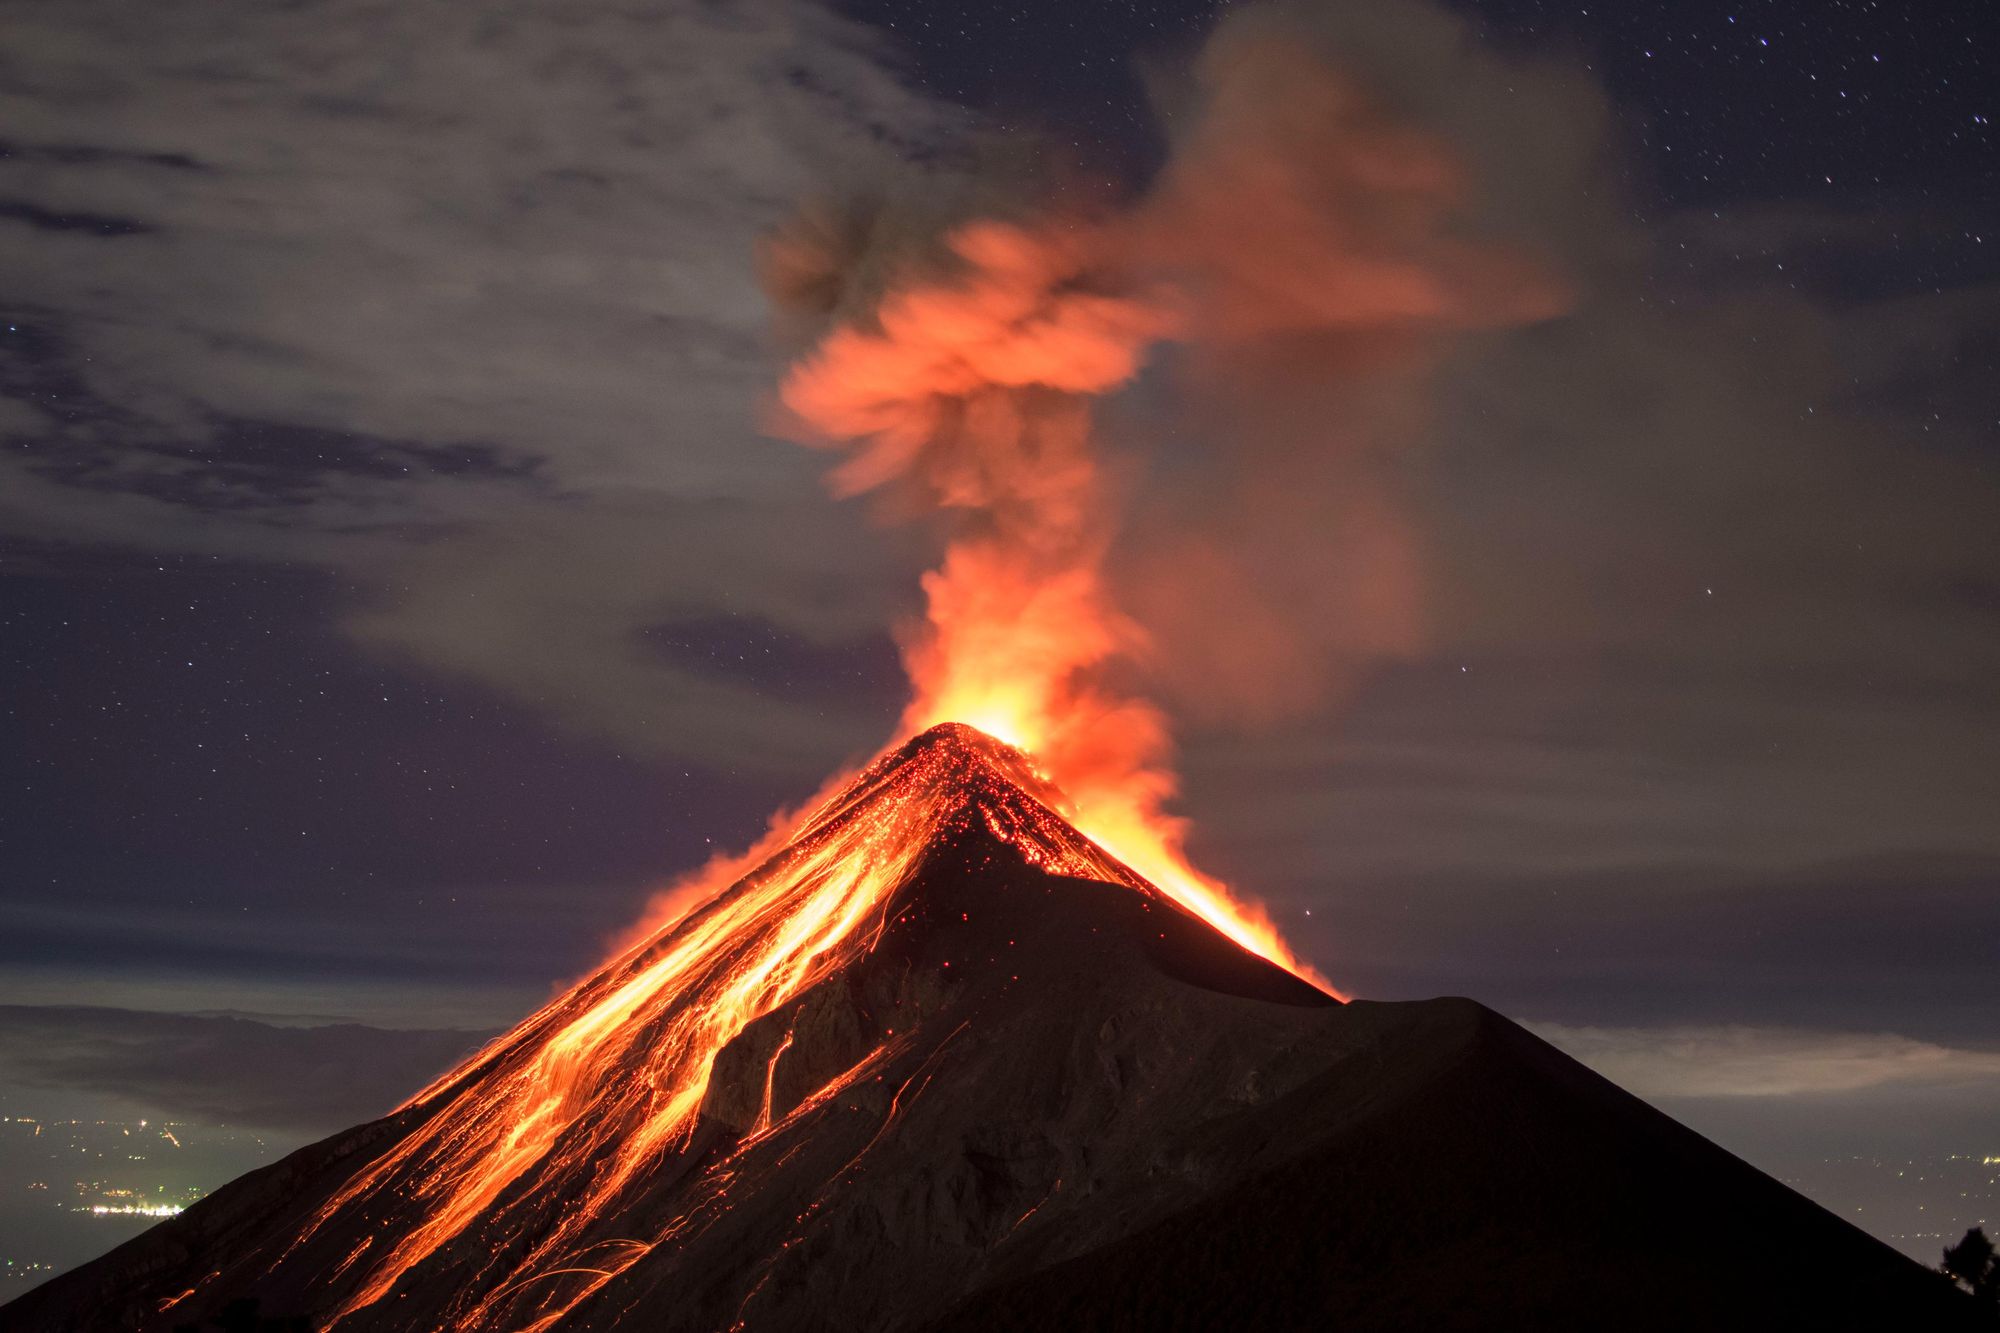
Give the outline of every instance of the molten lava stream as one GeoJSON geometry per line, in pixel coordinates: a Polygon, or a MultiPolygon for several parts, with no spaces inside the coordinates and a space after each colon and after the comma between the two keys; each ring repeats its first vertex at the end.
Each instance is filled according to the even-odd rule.
{"type": "MultiPolygon", "coordinates": [[[[626,1186],[692,1135],[716,1055],[752,1021],[792,1000],[879,936],[886,904],[952,819],[977,806],[996,832],[1049,872],[1143,886],[1130,870],[1065,830],[1027,791],[1055,799],[1021,756],[966,728],[952,728],[946,740],[887,755],[808,817],[784,849],[719,895],[545,1008],[435,1088],[432,1099],[444,1103],[400,1143],[331,1198],[298,1243],[345,1208],[368,1208],[370,1196],[396,1199],[422,1219],[378,1254],[347,1256],[365,1275],[333,1314],[333,1324],[387,1296],[403,1276],[476,1226],[491,1234],[540,1234],[534,1249],[499,1282],[471,1282],[453,1325],[468,1329],[500,1327],[525,1286],[550,1279],[526,1328],[547,1328],[662,1240],[621,1241],[614,1254],[581,1264],[581,1252],[605,1256],[606,1241],[585,1239],[587,1228],[612,1216],[626,1186]],[[551,1229],[534,1211],[540,1187],[557,1183],[575,1200],[551,1229]],[[967,796],[967,789],[997,786],[996,764],[1013,796],[967,796]]],[[[1220,899],[1170,879],[1159,887],[1254,950],[1286,962],[1220,899]]],[[[1140,852],[1171,872],[1176,864],[1167,843],[1137,841],[1140,852]]],[[[757,1131],[771,1129],[768,1099],[757,1131]]]]}

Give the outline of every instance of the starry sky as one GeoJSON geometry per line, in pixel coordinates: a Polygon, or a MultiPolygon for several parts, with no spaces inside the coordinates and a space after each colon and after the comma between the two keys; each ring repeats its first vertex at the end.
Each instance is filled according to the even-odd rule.
{"type": "MultiPolygon", "coordinates": [[[[484,7],[19,0],[0,27],[0,1006],[0,1061],[23,1085],[187,1106],[186,1074],[130,1059],[142,1015],[225,1013],[380,1030],[385,1080],[436,1054],[435,1031],[497,1028],[591,964],[654,891],[888,737],[904,693],[889,626],[912,608],[925,551],[825,497],[818,459],[758,429],[781,360],[753,274],[752,244],[802,200],[863,181],[900,189],[959,171],[969,152],[1055,162],[1113,193],[1140,187],[1166,153],[1162,94],[1229,5],[1035,0],[1002,6],[883,0],[484,7]]],[[[1363,996],[1473,995],[1532,1025],[1771,1168],[1813,1125],[1851,1144],[1999,1152],[2000,998],[2000,139],[2000,18],[1979,2],[1300,5],[1336,60],[1463,152],[1493,228],[1547,256],[1576,294],[1562,318],[1468,341],[1440,371],[1409,481],[1428,571],[1424,650],[1370,665],[1308,715],[1265,729],[1188,715],[1180,732],[1194,859],[1264,900],[1303,954],[1363,996]]],[[[185,1040],[189,1065],[212,1074],[197,1109],[318,1128],[223,1040],[185,1040]]],[[[1126,426],[1165,420],[1160,385],[1141,385],[1126,426]]]]}

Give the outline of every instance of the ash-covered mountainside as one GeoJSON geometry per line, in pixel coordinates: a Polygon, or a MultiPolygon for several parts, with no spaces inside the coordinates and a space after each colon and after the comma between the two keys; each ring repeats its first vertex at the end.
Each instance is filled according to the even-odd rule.
{"type": "Polygon", "coordinates": [[[809,820],[794,844],[701,911],[589,979],[396,1114],[302,1150],[0,1310],[0,1330],[202,1328],[233,1301],[348,1333],[376,1330],[643,1330],[1763,1328],[1973,1328],[1973,1312],[1945,1283],[1468,1000],[1343,1004],[1238,947],[1164,898],[1059,819],[1021,756],[966,728],[938,728],[881,762],[809,820]],[[716,1028],[702,1014],[761,994],[783,967],[798,984],[778,1003],[716,1028]],[[886,890],[847,885],[861,856],[886,890]]]}

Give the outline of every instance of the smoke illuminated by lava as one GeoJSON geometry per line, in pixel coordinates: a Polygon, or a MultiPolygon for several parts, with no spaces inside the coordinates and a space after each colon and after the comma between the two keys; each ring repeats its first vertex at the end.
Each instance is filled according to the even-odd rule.
{"type": "MultiPolygon", "coordinates": [[[[1553,298],[1522,266],[1452,235],[1461,184],[1448,152],[1398,124],[1297,46],[1241,24],[1218,37],[1200,66],[1204,105],[1151,192],[1122,211],[960,219],[931,241],[880,266],[888,283],[865,301],[849,297],[846,270],[859,257],[829,230],[801,224],[771,241],[765,263],[778,302],[822,318],[819,335],[786,375],[779,395],[792,430],[842,455],[831,477],[838,494],[880,493],[903,515],[942,523],[945,550],[923,581],[926,617],[903,635],[912,693],[897,739],[926,734],[859,773],[832,778],[804,815],[779,815],[762,844],[692,875],[620,956],[404,1107],[413,1127],[322,1205],[291,1247],[343,1285],[334,1323],[387,1298],[418,1265],[465,1265],[455,1328],[545,1330],[636,1262],[721,1207],[745,1147],[800,1121],[898,1054],[894,1037],[774,1122],[770,1098],[745,1139],[713,1160],[695,1145],[715,1057],[753,1021],[783,1008],[879,939],[891,899],[929,850],[954,829],[980,827],[1041,869],[1159,891],[1253,951],[1317,981],[1261,914],[1194,869],[1183,854],[1167,713],[1139,692],[1158,634],[1121,608],[1110,563],[1119,538],[1118,507],[1094,417],[1095,402],[1131,383],[1162,343],[1185,345],[1260,384],[1332,333],[1350,371],[1353,339],[1372,342],[1374,363],[1407,364],[1429,334],[1535,317],[1553,298]],[[637,1182],[689,1172],[704,1203],[660,1226],[616,1222],[637,1182]],[[366,1239],[348,1252],[321,1256],[330,1219],[360,1213],[366,1239]]],[[[1269,631],[1229,675],[1234,688],[1258,689],[1269,631]]]]}
{"type": "MultiPolygon", "coordinates": [[[[1454,158],[1432,137],[1399,125],[1297,43],[1255,27],[1226,31],[1203,57],[1203,114],[1150,193],[1122,213],[961,222],[942,239],[943,256],[911,257],[864,311],[839,310],[843,238],[814,217],[769,244],[765,266],[777,299],[836,295],[835,323],[794,367],[780,390],[787,424],[845,453],[832,478],[838,494],[892,489],[900,513],[943,516],[949,536],[941,564],[925,576],[926,623],[905,633],[904,658],[913,688],[904,733],[946,721],[965,721],[1028,751],[1069,798],[1068,815],[1084,832],[1237,942],[1323,984],[1260,913],[1193,868],[1182,852],[1184,825],[1163,808],[1176,789],[1166,713],[1121,683],[1151,657],[1148,631],[1118,607],[1105,564],[1118,529],[1091,402],[1132,382],[1157,343],[1188,342],[1268,385],[1268,367],[1308,353],[1305,374],[1332,374],[1324,339],[1366,334],[1420,362],[1426,334],[1552,314],[1556,298],[1536,272],[1502,251],[1461,240],[1451,230],[1464,190],[1454,158]]],[[[1408,578],[1393,524],[1347,497],[1357,528],[1388,533],[1384,574],[1399,591],[1408,578]]],[[[1250,694],[1277,689],[1257,654],[1278,636],[1270,625],[1227,672],[1250,694]]],[[[1204,630],[1228,649],[1232,618],[1219,614],[1204,630]]],[[[1370,580],[1377,569],[1322,574],[1319,582],[1370,580]]],[[[1389,597],[1390,617],[1413,615],[1406,596],[1389,597]]],[[[1311,540],[1292,557],[1309,561],[1323,543],[1311,540]]],[[[1336,440],[1310,452],[1356,447],[1336,440]]]]}
{"type": "Polygon", "coordinates": [[[784,382],[782,402],[801,422],[852,447],[833,481],[846,494],[899,482],[904,498],[949,514],[956,530],[939,568],[924,576],[928,623],[905,641],[905,659],[915,693],[902,722],[909,733],[940,722],[963,721],[1031,753],[1067,796],[1076,826],[1143,875],[1247,947],[1304,972],[1272,927],[1192,868],[1180,852],[1180,827],[1161,808],[1173,789],[1165,716],[1104,682],[1105,665],[1144,646],[1142,632],[1113,605],[1101,565],[1111,531],[1101,465],[1093,447],[1089,401],[1130,381],[1149,345],[1174,331],[1178,321],[1169,301],[1111,294],[1089,280],[1104,237],[1081,224],[1036,231],[986,221],[962,227],[949,241],[962,270],[890,293],[874,312],[873,328],[835,328],[784,382]]]}

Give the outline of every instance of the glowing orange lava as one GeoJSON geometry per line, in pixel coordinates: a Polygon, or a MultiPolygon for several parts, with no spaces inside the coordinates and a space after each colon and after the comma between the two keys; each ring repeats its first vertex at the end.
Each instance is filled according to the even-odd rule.
{"type": "MultiPolygon", "coordinates": [[[[797,824],[768,839],[766,861],[535,1015],[405,1106],[421,1123],[326,1201],[280,1262],[338,1215],[420,1220],[412,1227],[376,1226],[367,1241],[342,1255],[336,1277],[352,1269],[362,1277],[336,1309],[329,1326],[385,1298],[419,1264],[466,1264],[464,1308],[454,1311],[454,1328],[544,1330],[694,1219],[698,1207],[659,1234],[604,1242],[585,1235],[631,1197],[628,1187],[675,1161],[694,1135],[716,1055],[753,1020],[782,1007],[880,938],[890,900],[926,852],[971,819],[1043,870],[1153,890],[1137,874],[1067,825],[1053,810],[1061,799],[1020,755],[964,727],[941,727],[875,762],[797,824]],[[505,1257],[467,1239],[473,1234],[537,1237],[527,1253],[505,1257]]],[[[729,1157],[706,1170],[699,1187],[711,1201],[726,1196],[735,1153],[811,1114],[893,1052],[894,1039],[773,1122],[766,1069],[763,1110],[729,1157]]],[[[735,872],[734,863],[710,869],[713,877],[735,872]]]]}

